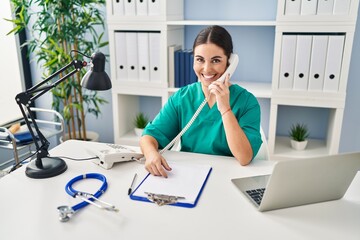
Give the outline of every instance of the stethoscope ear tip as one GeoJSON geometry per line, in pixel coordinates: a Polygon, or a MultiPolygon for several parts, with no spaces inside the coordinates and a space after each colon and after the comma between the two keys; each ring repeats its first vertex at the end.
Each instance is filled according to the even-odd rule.
{"type": "Polygon", "coordinates": [[[67,206],[60,206],[57,208],[59,212],[59,220],[62,222],[66,222],[70,220],[70,215],[74,214],[75,212],[71,207],[67,206]]]}

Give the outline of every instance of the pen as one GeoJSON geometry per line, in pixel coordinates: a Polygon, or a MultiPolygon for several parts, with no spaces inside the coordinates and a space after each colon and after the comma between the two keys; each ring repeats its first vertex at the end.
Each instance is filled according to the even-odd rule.
{"type": "Polygon", "coordinates": [[[128,190],[128,195],[130,195],[132,191],[133,186],[137,175],[137,174],[136,172],[133,178],[132,182],[128,190]]]}

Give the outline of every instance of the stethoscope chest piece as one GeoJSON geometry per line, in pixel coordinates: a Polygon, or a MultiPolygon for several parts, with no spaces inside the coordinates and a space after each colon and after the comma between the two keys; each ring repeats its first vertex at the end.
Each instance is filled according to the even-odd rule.
{"type": "Polygon", "coordinates": [[[67,206],[60,206],[57,208],[59,212],[59,220],[62,222],[66,222],[70,220],[70,215],[73,215],[75,212],[71,207],[67,206]]]}

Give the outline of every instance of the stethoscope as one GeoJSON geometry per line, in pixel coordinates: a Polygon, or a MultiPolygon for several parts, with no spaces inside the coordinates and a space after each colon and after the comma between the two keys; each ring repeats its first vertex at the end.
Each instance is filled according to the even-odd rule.
{"type": "Polygon", "coordinates": [[[119,211],[115,206],[106,202],[97,199],[106,191],[108,184],[105,176],[101,174],[97,173],[87,173],[89,174],[80,175],[72,179],[66,184],[65,189],[68,194],[74,198],[78,197],[84,201],[71,207],[69,206],[58,206],[59,216],[59,220],[62,222],[67,222],[70,218],[73,215],[79,210],[89,204],[91,204],[101,209],[117,212],[119,211]],[[84,179],[97,179],[101,181],[102,185],[96,193],[92,194],[75,190],[72,186],[74,183],[84,179]],[[98,201],[100,203],[95,203],[94,201],[98,201]]]}

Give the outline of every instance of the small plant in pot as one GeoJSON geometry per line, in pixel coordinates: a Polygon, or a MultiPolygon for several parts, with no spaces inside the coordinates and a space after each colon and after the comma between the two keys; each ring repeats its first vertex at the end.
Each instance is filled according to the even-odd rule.
{"type": "Polygon", "coordinates": [[[291,139],[291,147],[297,150],[304,150],[306,147],[308,140],[307,142],[307,138],[309,135],[308,129],[306,125],[307,124],[302,124],[298,123],[292,125],[289,132],[289,135],[291,139]]]}
{"type": "Polygon", "coordinates": [[[149,121],[149,119],[146,115],[141,112],[137,114],[134,119],[135,132],[137,136],[141,136],[142,134],[143,129],[145,128],[149,121]]]}

